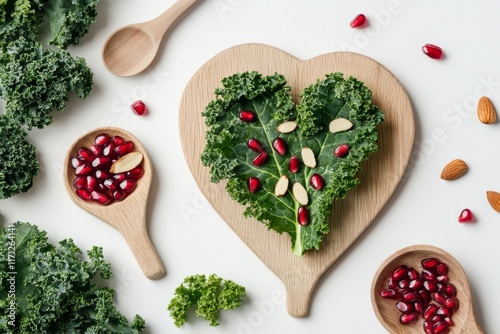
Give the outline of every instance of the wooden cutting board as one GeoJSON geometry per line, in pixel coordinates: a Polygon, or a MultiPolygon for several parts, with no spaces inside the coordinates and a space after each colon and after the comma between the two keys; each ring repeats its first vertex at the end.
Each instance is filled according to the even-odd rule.
{"type": "Polygon", "coordinates": [[[371,223],[390,198],[403,175],[412,151],[415,130],[414,117],[411,104],[407,94],[396,78],[381,64],[363,55],[346,52],[329,53],[307,60],[301,60],[276,48],[259,44],[244,44],[225,50],[208,61],[195,74],[186,87],[179,107],[179,121],[181,142],[188,165],[201,190],[218,213],[240,238],[285,285],[287,294],[287,310],[292,317],[303,317],[308,315],[310,300],[316,284],[322,275],[362,233],[371,223]],[[205,146],[205,124],[201,113],[214,97],[214,89],[221,86],[222,79],[235,73],[254,70],[269,75],[279,73],[284,75],[292,89],[291,94],[297,104],[301,90],[332,72],[342,72],[347,76],[354,76],[365,83],[373,91],[373,102],[385,112],[385,120],[379,129],[379,150],[363,163],[360,175],[361,183],[343,199],[335,202],[330,219],[331,232],[324,238],[320,251],[311,250],[300,258],[292,254],[289,235],[279,235],[254,219],[243,218],[244,207],[231,199],[225,190],[225,183],[214,184],[210,182],[209,169],[201,165],[200,156],[205,146]]]}

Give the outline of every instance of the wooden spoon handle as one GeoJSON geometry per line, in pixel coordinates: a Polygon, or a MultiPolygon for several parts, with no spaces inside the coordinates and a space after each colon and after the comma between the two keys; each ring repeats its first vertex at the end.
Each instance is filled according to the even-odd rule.
{"type": "Polygon", "coordinates": [[[170,26],[189,8],[198,1],[196,0],[177,0],[176,2],[158,17],[150,21],[151,25],[151,32],[157,40],[161,40],[163,36],[170,26]]]}
{"type": "Polygon", "coordinates": [[[283,279],[286,287],[286,304],[287,310],[290,316],[298,318],[307,317],[309,313],[310,302],[313,291],[315,287],[316,282],[307,281],[307,278],[303,277],[297,277],[290,280],[283,279]]]}

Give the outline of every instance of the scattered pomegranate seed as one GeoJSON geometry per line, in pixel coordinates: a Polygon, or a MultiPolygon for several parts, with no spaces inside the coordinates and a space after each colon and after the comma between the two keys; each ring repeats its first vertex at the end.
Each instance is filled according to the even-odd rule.
{"type": "Polygon", "coordinates": [[[113,175],[113,177],[112,177],[115,183],[119,183],[118,184],[126,180],[127,179],[127,175],[124,173],[121,173],[113,175]]]}
{"type": "Polygon", "coordinates": [[[258,167],[261,166],[267,161],[268,155],[266,151],[261,151],[253,160],[253,164],[258,167]]]}
{"type": "Polygon", "coordinates": [[[116,157],[115,149],[116,145],[112,142],[110,143],[104,147],[103,151],[103,155],[112,159],[116,157]]]}
{"type": "Polygon", "coordinates": [[[95,156],[99,156],[102,155],[103,147],[98,145],[92,145],[91,144],[90,149],[95,156]]]}
{"type": "Polygon", "coordinates": [[[292,156],[289,161],[289,171],[293,173],[295,173],[299,171],[301,166],[301,163],[298,157],[294,156],[292,156]]]}
{"type": "Polygon", "coordinates": [[[305,205],[299,207],[297,215],[298,223],[302,226],[307,226],[309,222],[309,215],[307,207],[305,205]]]}
{"type": "Polygon", "coordinates": [[[76,168],[84,164],[85,163],[83,159],[79,158],[75,158],[77,157],[73,158],[72,157],[71,163],[74,169],[75,168],[76,168]]]}
{"type": "Polygon", "coordinates": [[[105,193],[97,192],[99,191],[94,191],[90,193],[92,200],[97,202],[102,205],[107,205],[112,202],[110,201],[112,200],[110,196],[105,193]]]}
{"type": "Polygon", "coordinates": [[[128,179],[120,183],[120,188],[127,193],[130,193],[135,188],[136,184],[135,180],[128,179]]]}
{"type": "Polygon", "coordinates": [[[252,138],[247,141],[247,147],[253,151],[258,153],[262,152],[264,148],[261,142],[258,140],[254,138],[252,138]]]}
{"type": "Polygon", "coordinates": [[[88,201],[92,200],[92,198],[90,194],[87,190],[83,189],[77,189],[76,192],[77,196],[86,201],[88,201]]]}
{"type": "Polygon", "coordinates": [[[115,183],[112,179],[107,179],[103,181],[104,186],[111,190],[112,191],[116,190],[117,189],[117,185],[115,183]]]}
{"type": "Polygon", "coordinates": [[[286,144],[283,138],[279,137],[273,141],[273,147],[278,154],[282,156],[286,153],[287,149],[286,148],[286,144]]]}
{"type": "Polygon", "coordinates": [[[95,191],[98,185],[97,179],[93,176],[87,176],[86,179],[86,190],[90,192],[95,191]]]}
{"type": "Polygon", "coordinates": [[[255,113],[252,111],[241,111],[239,115],[240,120],[244,122],[254,122],[256,117],[255,118],[255,113]]]}
{"type": "Polygon", "coordinates": [[[96,145],[103,147],[107,145],[110,141],[111,139],[109,135],[103,133],[97,136],[96,135],[95,141],[94,141],[96,145]]]}
{"type": "Polygon", "coordinates": [[[90,163],[95,159],[95,156],[91,150],[83,147],[78,150],[78,157],[82,159],[84,161],[90,163]]]}
{"type": "Polygon", "coordinates": [[[131,106],[132,111],[136,114],[140,116],[141,116],[147,113],[147,108],[145,103],[141,100],[136,100],[131,106]]]}
{"type": "Polygon", "coordinates": [[[110,178],[111,176],[108,172],[104,171],[99,169],[100,170],[95,171],[95,175],[97,179],[102,180],[104,180],[110,178]]]}
{"type": "Polygon", "coordinates": [[[412,312],[410,313],[405,313],[401,315],[399,320],[401,324],[406,325],[411,323],[417,320],[418,319],[418,315],[416,312],[412,312]]]}
{"type": "Polygon", "coordinates": [[[318,174],[313,174],[310,179],[310,185],[316,190],[320,190],[323,188],[324,184],[324,179],[318,174]]]}
{"type": "Polygon", "coordinates": [[[126,140],[122,137],[118,135],[116,135],[112,137],[111,140],[115,145],[119,145],[124,143],[125,141],[126,140]]]}
{"type": "Polygon", "coordinates": [[[126,197],[126,193],[122,190],[120,189],[118,189],[114,191],[112,195],[113,195],[113,199],[117,201],[121,201],[126,197]]]}
{"type": "Polygon", "coordinates": [[[103,156],[99,156],[101,157],[96,157],[92,162],[92,167],[96,168],[100,168],[104,166],[109,165],[111,164],[111,160],[109,157],[103,156]]]}
{"type": "Polygon", "coordinates": [[[398,293],[393,289],[383,289],[380,294],[382,298],[392,298],[398,296],[398,293]]]}
{"type": "Polygon", "coordinates": [[[364,14],[359,14],[350,22],[350,26],[353,28],[358,28],[364,26],[366,22],[366,18],[364,14]]]}
{"type": "Polygon", "coordinates": [[[458,218],[458,221],[461,223],[469,223],[474,221],[474,217],[470,209],[463,209],[458,218]]]}
{"type": "Polygon", "coordinates": [[[130,152],[131,152],[134,147],[134,146],[133,142],[129,141],[126,141],[122,143],[117,145],[115,148],[115,154],[116,152],[119,156],[123,156],[130,152]]]}
{"type": "Polygon", "coordinates": [[[426,44],[422,47],[422,51],[431,58],[434,59],[440,59],[443,57],[443,53],[442,49],[438,46],[431,44],[426,44]]]}
{"type": "Polygon", "coordinates": [[[77,189],[81,189],[86,188],[87,183],[86,182],[86,178],[81,176],[78,176],[73,182],[74,187],[77,189]]]}
{"type": "Polygon", "coordinates": [[[144,174],[144,169],[141,167],[139,166],[127,172],[126,175],[127,178],[137,179],[141,178],[144,174]]]}
{"type": "Polygon", "coordinates": [[[421,264],[424,269],[432,270],[436,268],[440,262],[438,259],[434,258],[426,258],[421,261],[421,264]]]}
{"type": "Polygon", "coordinates": [[[247,180],[247,185],[249,192],[254,193],[260,188],[260,179],[259,179],[256,177],[249,177],[247,180]]]}
{"type": "Polygon", "coordinates": [[[89,175],[93,171],[91,167],[89,165],[85,164],[84,164],[80,166],[78,166],[75,170],[75,174],[78,176],[84,176],[89,175]]]}
{"type": "Polygon", "coordinates": [[[444,334],[449,332],[449,327],[445,322],[437,321],[432,327],[432,333],[435,334],[444,334]]]}
{"type": "Polygon", "coordinates": [[[334,155],[337,157],[344,157],[348,155],[350,148],[348,144],[340,144],[334,151],[334,155]]]}
{"type": "Polygon", "coordinates": [[[401,280],[402,279],[407,276],[408,271],[408,267],[405,265],[401,265],[393,271],[391,278],[397,281],[401,280]]]}

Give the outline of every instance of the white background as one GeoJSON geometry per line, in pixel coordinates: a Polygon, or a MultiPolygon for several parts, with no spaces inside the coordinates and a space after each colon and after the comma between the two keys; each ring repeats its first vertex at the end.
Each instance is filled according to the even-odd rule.
{"type": "Polygon", "coordinates": [[[108,35],[120,26],[153,18],[172,4],[173,0],[100,0],[98,20],[78,47],[70,48],[73,54],[85,57],[95,74],[92,94],[84,102],[73,98],[64,112],[58,113],[53,124],[42,130],[33,130],[28,137],[37,147],[43,170],[28,193],[0,202],[4,225],[18,220],[31,222],[48,231],[52,242],[71,237],[85,251],[93,245],[102,246],[115,274],[109,284],[118,291],[116,301],[119,309],[130,319],[138,312],[147,320],[147,333],[247,333],[385,333],[371,308],[370,287],[373,275],[381,262],[398,249],[415,244],[430,244],[445,249],[461,262],[471,282],[478,321],[488,333],[500,333],[499,277],[500,217],[487,203],[486,190],[500,191],[500,124],[484,125],[477,120],[475,108],[479,96],[487,95],[500,110],[500,44],[498,40],[500,3],[493,0],[470,1],[444,0],[433,2],[402,0],[342,1],[238,0],[200,0],[166,35],[157,58],[148,71],[130,78],[115,77],[104,69],[100,56],[101,48],[108,35]],[[263,43],[280,48],[302,59],[340,50],[355,51],[374,58],[393,72],[407,90],[413,104],[417,131],[413,155],[404,179],[387,205],[364,234],[322,277],[312,298],[309,317],[298,319],[289,316],[284,305],[284,288],[281,282],[233,233],[201,195],[184,160],[178,133],[178,107],[185,86],[197,69],[213,56],[231,46],[250,42],[263,43]],[[144,277],[121,236],[113,229],[79,208],[69,199],[63,184],[61,170],[67,147],[84,132],[103,125],[120,126],[136,135],[150,153],[155,169],[154,182],[148,211],[150,234],[166,267],[167,275],[158,281],[150,281],[144,277]],[[216,274],[245,286],[248,293],[247,302],[238,309],[220,314],[221,325],[213,328],[190,313],[189,322],[179,329],[174,326],[166,308],[175,288],[186,276],[199,273],[216,274]],[[439,177],[442,167],[453,158],[463,158],[471,168],[465,176],[453,182],[442,181],[439,177]],[[428,58],[420,49],[427,42],[443,47],[445,58],[439,61],[428,58]],[[128,105],[139,97],[147,103],[150,113],[144,117],[133,115],[128,105]],[[474,224],[458,224],[457,217],[463,208],[470,208],[478,219],[474,224]],[[370,23],[365,29],[351,29],[349,23],[357,13],[365,13],[370,23]]]}

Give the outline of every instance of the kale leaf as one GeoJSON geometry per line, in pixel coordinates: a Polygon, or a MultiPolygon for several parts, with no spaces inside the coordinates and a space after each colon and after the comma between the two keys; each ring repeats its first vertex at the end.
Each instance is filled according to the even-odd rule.
{"type": "Polygon", "coordinates": [[[246,294],[245,288],[237,284],[230,280],[224,280],[213,273],[208,278],[204,275],[199,274],[186,277],[181,285],[176,288],[174,296],[169,303],[168,308],[176,326],[180,328],[187,320],[187,312],[193,305],[197,304],[196,315],[210,321],[210,326],[216,326],[219,324],[218,319],[220,309],[226,310],[230,310],[240,306],[246,294]]]}
{"type": "Polygon", "coordinates": [[[330,231],[328,221],[333,201],[344,197],[349,190],[359,183],[357,175],[360,169],[359,163],[378,149],[377,125],[383,121],[383,112],[371,102],[371,92],[363,83],[352,77],[345,79],[341,73],[330,74],[304,90],[301,94],[301,103],[295,107],[285,77],[279,74],[264,76],[256,72],[244,72],[222,79],[223,88],[216,89],[215,94],[217,98],[209,103],[203,113],[208,130],[206,134],[206,146],[201,156],[202,165],[210,167],[211,181],[216,183],[227,178],[226,189],[231,197],[247,207],[244,212],[245,217],[254,217],[276,232],[290,234],[293,253],[300,256],[310,249],[319,249],[323,236],[330,231]],[[298,216],[299,204],[293,195],[290,186],[285,196],[277,197],[274,193],[275,184],[282,175],[287,175],[291,184],[298,182],[302,184],[308,193],[309,200],[307,207],[309,217],[307,226],[299,225],[298,216]],[[287,168],[291,155],[299,156],[303,147],[311,147],[318,163],[314,169],[304,166],[296,173],[290,173],[287,168]],[[257,167],[251,163],[256,154],[245,145],[250,138],[255,138],[261,142],[269,157],[264,165],[257,167]],[[354,125],[349,130],[333,134],[328,131],[329,122],[337,118],[346,118],[354,125]],[[283,122],[294,120],[298,125],[298,130],[285,134],[279,133],[276,128],[283,122]],[[272,141],[278,137],[284,138],[288,152],[283,156],[276,153],[272,147],[272,141]],[[325,187],[319,191],[313,189],[308,181],[313,174],[319,174],[325,181],[325,187]],[[254,193],[248,192],[247,183],[248,177],[257,177],[260,181],[260,190],[254,193]],[[252,111],[256,114],[256,122],[243,122],[238,118],[241,110],[252,111]],[[337,157],[332,153],[339,144],[348,144],[350,149],[347,157],[337,157]]]}
{"type": "Polygon", "coordinates": [[[145,328],[145,320],[137,315],[131,323],[117,310],[113,302],[114,290],[108,287],[95,284],[93,280],[98,277],[105,280],[111,277],[110,264],[104,260],[102,248],[94,246],[88,253],[88,261],[82,260],[81,252],[71,239],[62,240],[57,247],[49,242],[46,232],[28,223],[18,222],[0,230],[0,333],[119,333],[128,334],[141,333],[145,328]],[[15,259],[10,256],[15,250],[15,259]],[[15,279],[15,289],[11,287],[15,279]]]}
{"type": "Polygon", "coordinates": [[[6,199],[18,193],[25,192],[32,187],[33,179],[40,171],[40,166],[36,154],[36,148],[26,140],[27,134],[15,120],[5,115],[0,115],[0,199],[6,199]]]}

